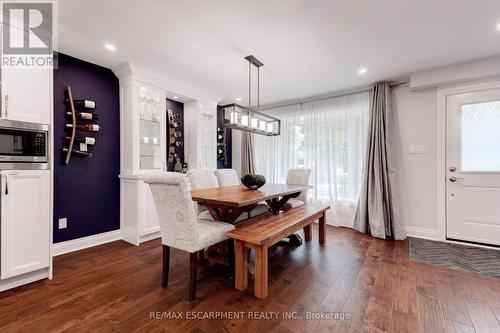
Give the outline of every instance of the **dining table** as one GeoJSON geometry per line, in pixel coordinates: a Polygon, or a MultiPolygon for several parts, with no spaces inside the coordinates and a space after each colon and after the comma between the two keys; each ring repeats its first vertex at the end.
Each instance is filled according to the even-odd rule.
{"type": "MultiPolygon", "coordinates": [[[[312,185],[297,185],[283,184],[267,183],[259,189],[249,189],[242,185],[192,190],[191,192],[192,200],[206,207],[215,221],[219,221],[234,224],[242,213],[247,212],[251,215],[251,211],[260,203],[265,202],[269,207],[269,212],[273,214],[279,214],[289,200],[298,197],[302,192],[312,188],[312,185]]],[[[298,235],[294,234],[289,237],[290,243],[297,244],[301,244],[302,240],[298,235]]]]}

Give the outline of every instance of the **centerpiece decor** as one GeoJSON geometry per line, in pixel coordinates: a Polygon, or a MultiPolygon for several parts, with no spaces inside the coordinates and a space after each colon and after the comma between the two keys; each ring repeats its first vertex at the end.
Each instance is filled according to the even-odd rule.
{"type": "Polygon", "coordinates": [[[262,175],[257,175],[250,173],[245,175],[241,178],[241,180],[242,184],[246,187],[251,190],[255,190],[263,186],[266,182],[266,178],[262,175]]]}

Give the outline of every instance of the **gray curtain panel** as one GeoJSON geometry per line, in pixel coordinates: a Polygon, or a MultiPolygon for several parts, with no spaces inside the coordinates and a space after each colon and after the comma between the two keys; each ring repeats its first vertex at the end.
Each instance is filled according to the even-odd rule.
{"type": "Polygon", "coordinates": [[[393,118],[391,111],[390,88],[387,83],[376,83],[372,89],[370,99],[370,116],[367,151],[363,174],[363,181],[355,217],[354,228],[363,233],[369,233],[375,237],[384,239],[391,237],[398,239],[406,239],[406,234],[402,221],[399,216],[399,204],[393,190],[394,172],[391,168],[391,151],[392,145],[391,130],[392,126],[391,122],[393,118]]]}
{"type": "Polygon", "coordinates": [[[252,133],[247,132],[243,132],[242,139],[242,175],[244,175],[250,173],[254,173],[254,164],[253,141],[253,137],[252,133]]]}

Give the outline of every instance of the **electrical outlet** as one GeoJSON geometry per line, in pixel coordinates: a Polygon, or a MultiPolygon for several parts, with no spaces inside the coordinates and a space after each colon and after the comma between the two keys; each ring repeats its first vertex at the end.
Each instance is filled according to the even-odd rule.
{"type": "Polygon", "coordinates": [[[67,218],[60,218],[58,221],[58,225],[59,229],[66,229],[67,227],[67,218]]]}

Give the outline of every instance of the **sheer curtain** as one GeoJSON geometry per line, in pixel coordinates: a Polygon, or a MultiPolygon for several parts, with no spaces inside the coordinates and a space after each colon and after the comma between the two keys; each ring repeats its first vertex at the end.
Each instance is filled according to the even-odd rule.
{"type": "Polygon", "coordinates": [[[333,209],[334,214],[329,214],[329,223],[337,225],[352,227],[357,203],[361,187],[363,166],[366,150],[369,116],[369,93],[365,92],[268,110],[264,111],[281,119],[281,135],[276,137],[268,137],[255,134],[254,140],[255,172],[266,176],[270,182],[285,183],[287,170],[291,168],[302,167],[310,168],[312,172],[312,183],[314,187],[311,191],[310,199],[317,201],[329,202],[333,209]]]}

